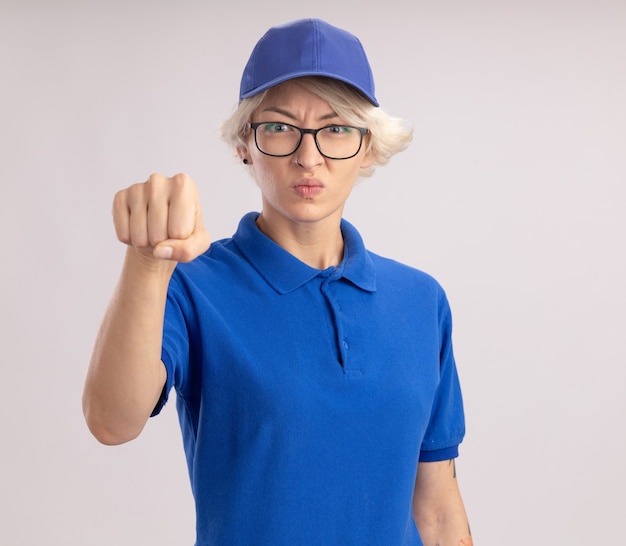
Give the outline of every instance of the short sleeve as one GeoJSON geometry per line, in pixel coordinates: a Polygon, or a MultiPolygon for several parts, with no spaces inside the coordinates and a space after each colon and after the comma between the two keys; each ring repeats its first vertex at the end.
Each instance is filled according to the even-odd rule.
{"type": "Polygon", "coordinates": [[[430,418],[422,444],[419,461],[432,462],[458,457],[458,447],[465,434],[465,421],[461,389],[452,347],[452,317],[447,299],[443,290],[439,303],[440,375],[433,402],[430,418]]]}
{"type": "Polygon", "coordinates": [[[189,355],[189,337],[187,329],[187,301],[181,289],[175,273],[170,282],[167,297],[165,310],[161,356],[162,361],[166,369],[166,383],[160,398],[153,411],[151,416],[158,415],[167,402],[172,387],[180,388],[184,380],[184,371],[187,367],[189,355]]]}

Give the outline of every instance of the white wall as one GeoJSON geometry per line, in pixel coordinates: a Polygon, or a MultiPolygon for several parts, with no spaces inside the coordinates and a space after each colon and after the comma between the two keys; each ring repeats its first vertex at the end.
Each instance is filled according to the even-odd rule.
{"type": "Polygon", "coordinates": [[[0,351],[2,371],[0,477],[0,544],[21,545],[193,544],[194,515],[173,403],[133,444],[114,448],[101,447],[88,434],[79,408],[82,384],[93,338],[119,270],[123,249],[113,236],[110,203],[116,189],[144,179],[152,172],[189,172],[201,186],[207,224],[215,238],[231,235],[242,213],[258,207],[258,191],[217,135],[217,127],[235,105],[240,73],[254,43],[269,26],[304,16],[320,16],[361,36],[377,76],[378,96],[385,110],[411,120],[416,134],[410,149],[355,190],[345,216],[360,228],[371,249],[431,272],[446,286],[454,311],[456,352],[465,393],[469,432],[457,467],[477,545],[493,546],[614,544],[623,537],[626,384],[625,253],[626,155],[626,3],[620,0],[407,1],[223,2],[196,1],[90,2],[4,0],[0,8],[0,146],[2,262],[0,351]]]}

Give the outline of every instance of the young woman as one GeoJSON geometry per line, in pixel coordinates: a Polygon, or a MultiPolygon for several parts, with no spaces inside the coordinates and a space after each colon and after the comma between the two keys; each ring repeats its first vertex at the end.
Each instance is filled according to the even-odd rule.
{"type": "Polygon", "coordinates": [[[377,106],[369,63],[356,36],[313,18],[271,28],[257,44],[243,73],[239,107],[223,127],[223,135],[254,175],[263,196],[261,212],[246,214],[233,237],[210,244],[194,182],[184,173],[170,178],[158,174],[115,195],[114,222],[118,238],[128,246],[122,274],[96,341],[84,391],[84,411],[89,428],[103,444],[120,444],[138,436],[150,416],[158,413],[174,387],[197,512],[197,545],[470,545],[472,541],[453,466],[464,431],[462,400],[451,346],[451,317],[445,294],[436,281],[424,273],[367,251],[356,229],[342,218],[343,208],[358,177],[368,175],[409,143],[411,133],[377,106]]]}

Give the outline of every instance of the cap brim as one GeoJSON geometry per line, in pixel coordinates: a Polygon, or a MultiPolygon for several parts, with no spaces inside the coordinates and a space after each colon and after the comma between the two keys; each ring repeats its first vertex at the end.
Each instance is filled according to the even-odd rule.
{"type": "Polygon", "coordinates": [[[379,108],[379,104],[375,97],[370,94],[364,89],[345,78],[335,74],[324,72],[324,73],[312,71],[301,71],[284,75],[254,88],[242,94],[240,100],[246,99],[256,95],[281,83],[297,78],[310,76],[327,77],[340,81],[347,84],[357,91],[372,104],[379,108]]]}

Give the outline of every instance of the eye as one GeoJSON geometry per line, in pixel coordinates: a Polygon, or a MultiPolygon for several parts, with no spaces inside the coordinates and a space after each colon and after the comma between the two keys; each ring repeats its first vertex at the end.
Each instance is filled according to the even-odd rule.
{"type": "Polygon", "coordinates": [[[332,135],[336,135],[349,134],[353,132],[353,128],[348,126],[338,125],[332,125],[324,128],[324,132],[332,135]]]}
{"type": "Polygon", "coordinates": [[[267,133],[271,133],[275,134],[288,132],[292,131],[291,126],[287,124],[276,122],[270,122],[263,124],[263,130],[267,133]]]}

